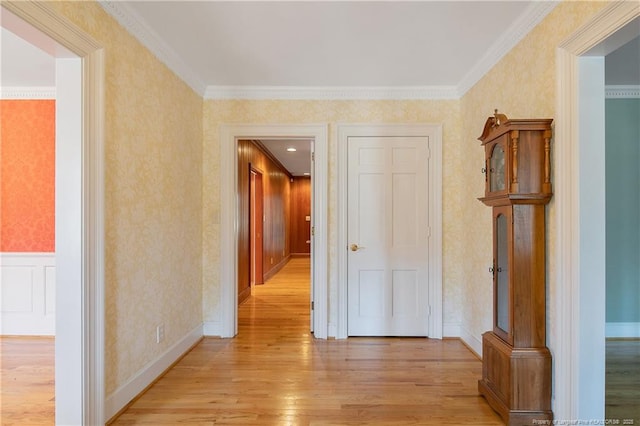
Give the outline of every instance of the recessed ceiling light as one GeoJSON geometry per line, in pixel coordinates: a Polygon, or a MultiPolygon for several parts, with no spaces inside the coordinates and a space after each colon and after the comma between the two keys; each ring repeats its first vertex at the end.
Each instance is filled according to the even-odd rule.
{"type": "Polygon", "coordinates": [[[304,176],[310,176],[310,173],[304,172],[306,173],[303,173],[304,176]]]}
{"type": "Polygon", "coordinates": [[[286,149],[288,150],[286,151],[291,152],[295,152],[296,150],[296,148],[290,147],[286,149]]]}

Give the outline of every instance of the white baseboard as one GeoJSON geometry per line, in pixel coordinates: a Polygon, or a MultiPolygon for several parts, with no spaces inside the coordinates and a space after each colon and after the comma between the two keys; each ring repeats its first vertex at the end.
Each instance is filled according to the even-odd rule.
{"type": "Polygon", "coordinates": [[[134,376],[125,384],[120,387],[105,399],[105,422],[114,416],[152,383],[168,368],[196,343],[203,335],[203,326],[200,324],[166,351],[157,358],[146,365],[134,376]]]}
{"type": "Polygon", "coordinates": [[[610,338],[640,338],[640,322],[607,322],[605,325],[605,337],[610,338]]]}
{"type": "Polygon", "coordinates": [[[461,340],[473,350],[477,354],[482,358],[482,341],[471,333],[465,328],[461,326],[460,332],[461,330],[460,336],[461,340]]]}
{"type": "Polygon", "coordinates": [[[55,253],[0,253],[0,335],[55,335],[56,268],[55,253]]]}
{"type": "Polygon", "coordinates": [[[206,321],[203,325],[203,335],[206,336],[212,336],[219,337],[223,335],[222,330],[222,323],[219,321],[206,321]]]}
{"type": "Polygon", "coordinates": [[[459,323],[444,323],[443,326],[443,337],[460,337],[461,335],[461,324],[459,323]]]}

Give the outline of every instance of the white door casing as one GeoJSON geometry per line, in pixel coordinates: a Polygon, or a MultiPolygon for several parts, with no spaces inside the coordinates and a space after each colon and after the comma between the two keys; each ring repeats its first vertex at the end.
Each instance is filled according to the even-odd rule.
{"type": "Polygon", "coordinates": [[[427,202],[429,157],[429,137],[362,137],[350,136],[348,140],[348,181],[347,185],[348,213],[347,231],[349,244],[348,257],[348,336],[424,336],[428,334],[429,305],[428,294],[428,245],[429,235],[427,202]]]}
{"type": "MultiPolygon", "coordinates": [[[[352,125],[344,124],[337,127],[338,154],[338,277],[336,338],[345,338],[351,334],[361,334],[356,329],[352,329],[350,321],[358,316],[350,317],[349,299],[361,294],[370,303],[386,304],[387,313],[393,306],[393,275],[396,282],[396,306],[399,299],[407,301],[412,293],[399,290],[416,285],[425,276],[427,285],[423,288],[415,287],[417,300],[411,301],[424,306],[424,314],[415,309],[413,320],[403,315],[398,316],[396,326],[392,325],[394,320],[385,319],[385,327],[405,327],[404,335],[426,335],[432,338],[442,338],[442,153],[441,144],[442,126],[437,124],[413,125],[358,124],[352,125]],[[417,161],[414,168],[401,173],[389,173],[386,188],[396,187],[399,191],[396,196],[415,203],[415,208],[424,204],[423,225],[419,223],[420,214],[414,217],[416,226],[421,229],[422,237],[415,233],[416,241],[420,238],[426,238],[425,246],[420,249],[410,244],[397,244],[397,251],[384,253],[368,248],[374,240],[370,235],[362,237],[364,241],[351,241],[350,237],[360,238],[357,231],[352,235],[353,228],[359,228],[351,212],[353,199],[348,185],[350,174],[359,174],[350,168],[350,148],[353,141],[386,141],[390,146],[396,143],[401,147],[412,139],[425,141],[427,146],[423,148],[423,162],[417,161]],[[378,291],[387,291],[387,297],[374,297],[367,288],[359,284],[351,286],[352,277],[357,281],[356,268],[349,268],[350,261],[359,262],[358,256],[364,261],[368,260],[385,267],[373,267],[362,274],[378,282],[378,291]],[[424,197],[412,198],[415,194],[409,188],[415,184],[416,190],[422,189],[424,197]],[[350,248],[351,243],[366,247],[353,253],[350,248]],[[386,271],[392,261],[400,262],[386,271]],[[387,276],[387,285],[382,284],[382,276],[387,276]],[[412,260],[414,265],[408,267],[407,260],[412,260]],[[422,169],[416,174],[410,172],[422,169]]],[[[385,239],[393,238],[394,230],[393,214],[402,216],[406,213],[390,198],[388,202],[380,196],[362,202],[385,202],[391,210],[384,218],[377,212],[373,215],[361,217],[371,227],[375,227],[375,221],[385,222],[385,239]]],[[[395,222],[396,239],[398,243],[412,238],[408,231],[412,224],[408,223],[406,214],[403,220],[395,222]]],[[[367,174],[362,181],[364,185],[377,186],[375,181],[383,178],[367,174]]],[[[382,154],[389,164],[393,164],[393,147],[390,151],[382,154]]],[[[397,150],[397,159],[408,158],[405,148],[397,150]]],[[[372,304],[363,311],[364,316],[371,313],[372,304]]],[[[374,152],[364,153],[358,155],[377,157],[374,152]]],[[[384,330],[383,335],[398,334],[384,330]]],[[[372,322],[380,324],[382,319],[372,322]]],[[[364,190],[371,194],[372,189],[364,190]]]]}

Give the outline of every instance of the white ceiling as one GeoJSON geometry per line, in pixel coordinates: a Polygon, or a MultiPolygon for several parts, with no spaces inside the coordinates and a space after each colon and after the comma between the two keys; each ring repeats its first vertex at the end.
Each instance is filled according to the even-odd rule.
{"type": "Polygon", "coordinates": [[[259,140],[278,160],[289,172],[292,176],[302,176],[306,173],[310,173],[311,159],[311,141],[307,139],[275,139],[273,140],[264,139],[259,140]],[[288,148],[293,148],[297,150],[294,152],[287,151],[288,148]]]}
{"type": "Polygon", "coordinates": [[[204,86],[457,86],[495,43],[499,41],[512,22],[533,9],[538,10],[538,3],[524,1],[492,2],[414,1],[410,2],[388,1],[366,2],[362,1],[234,2],[207,1],[203,2],[104,2],[107,11],[125,13],[129,18],[127,25],[135,26],[135,21],[147,30],[147,38],[154,36],[165,44],[165,49],[180,58],[204,86]]]}
{"type": "Polygon", "coordinates": [[[635,38],[616,50],[608,54],[605,58],[605,85],[640,85],[640,37],[635,38]]]}
{"type": "Polygon", "coordinates": [[[13,33],[3,27],[0,34],[1,63],[0,72],[0,86],[5,87],[51,87],[55,85],[55,59],[48,54],[17,36],[13,33]]]}

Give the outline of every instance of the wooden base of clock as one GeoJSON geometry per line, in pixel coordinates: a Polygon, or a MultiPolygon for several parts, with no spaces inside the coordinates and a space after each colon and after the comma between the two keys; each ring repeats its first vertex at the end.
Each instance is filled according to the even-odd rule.
{"type": "Polygon", "coordinates": [[[548,348],[514,348],[492,332],[485,332],[483,336],[483,377],[478,383],[478,390],[485,398],[489,404],[502,418],[508,426],[542,424],[533,420],[553,420],[553,414],[551,408],[551,356],[548,348]]]}

